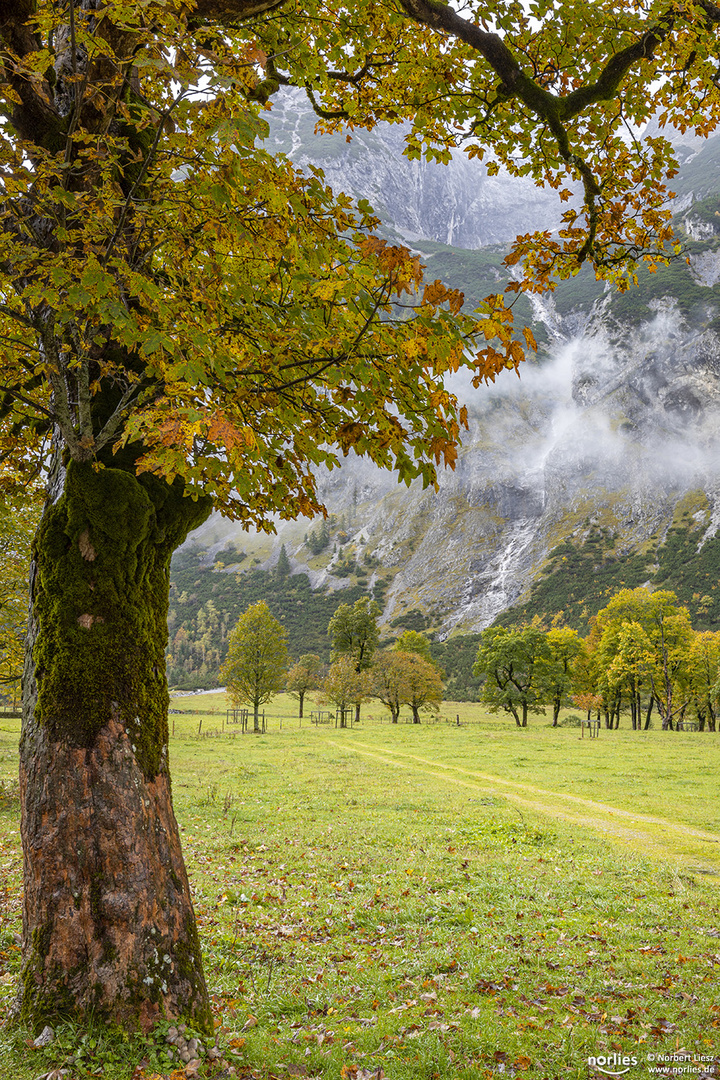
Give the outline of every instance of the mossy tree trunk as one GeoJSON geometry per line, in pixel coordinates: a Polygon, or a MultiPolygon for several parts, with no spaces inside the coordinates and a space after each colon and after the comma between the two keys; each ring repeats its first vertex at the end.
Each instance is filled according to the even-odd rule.
{"type": "Polygon", "coordinates": [[[168,758],[168,694],[164,668],[170,557],[174,549],[209,513],[209,501],[184,498],[182,487],[113,467],[98,470],[72,461],[47,505],[36,537],[31,583],[31,616],[24,692],[20,774],[24,857],[24,957],[19,999],[20,1016],[36,1026],[65,1015],[80,1021],[90,1016],[146,1029],[159,1017],[183,1017],[209,1032],[212,1022],[196,926],[172,803],[168,758]]]}

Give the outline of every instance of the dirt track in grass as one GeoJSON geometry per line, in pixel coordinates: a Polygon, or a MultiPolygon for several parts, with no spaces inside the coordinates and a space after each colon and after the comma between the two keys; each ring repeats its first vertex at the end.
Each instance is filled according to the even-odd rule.
{"type": "Polygon", "coordinates": [[[504,799],[519,807],[583,829],[590,829],[620,843],[632,846],[635,852],[678,862],[684,871],[720,876],[720,835],[657,816],[637,813],[579,796],[558,792],[532,784],[511,780],[481,771],[468,769],[403,751],[384,749],[379,753],[371,744],[354,741],[352,745],[330,738],[331,745],[350,754],[357,753],[381,762],[390,767],[412,771],[484,794],[504,799]]]}

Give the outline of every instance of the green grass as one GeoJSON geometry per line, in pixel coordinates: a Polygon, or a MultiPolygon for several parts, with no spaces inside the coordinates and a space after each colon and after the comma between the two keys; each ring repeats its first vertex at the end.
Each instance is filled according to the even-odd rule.
{"type": "MultiPolygon", "coordinates": [[[[467,1080],[492,1076],[588,1077],[588,1056],[624,1054],[638,1059],[628,1076],[646,1075],[650,1056],[679,1052],[715,1059],[720,1043],[720,809],[717,798],[720,738],[709,734],[602,731],[599,740],[580,739],[578,728],[552,729],[539,717],[523,732],[472,704],[445,703],[441,715],[456,724],[380,724],[381,709],[369,705],[360,728],[299,726],[294,701],[281,696],[267,707],[265,736],[223,731],[224,695],[173,699],[173,707],[196,710],[176,715],[171,750],[175,798],[221,1040],[240,1077],[317,1076],[327,1078],[384,1076],[391,1080],[467,1080]]],[[[127,1078],[144,1056],[144,1075],[170,1075],[171,1067],[150,1040],[127,1041],[98,1030],[82,1045],[80,1032],[64,1030],[65,1049],[27,1050],[27,1031],[0,1030],[0,1059],[17,1080],[29,1080],[81,1052],[69,1075],[127,1078]]],[[[0,1014],[7,1009],[19,960],[20,895],[17,805],[15,789],[17,721],[0,724],[0,862],[3,905],[0,941],[0,1014]]]]}

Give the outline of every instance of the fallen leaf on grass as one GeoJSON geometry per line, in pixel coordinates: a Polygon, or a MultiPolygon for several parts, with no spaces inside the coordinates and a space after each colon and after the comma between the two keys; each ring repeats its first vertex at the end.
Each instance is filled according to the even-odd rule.
{"type": "Polygon", "coordinates": [[[401,1012],[413,1007],[417,1005],[418,1003],[416,999],[412,999],[387,1011],[392,1014],[401,1012]]]}
{"type": "Polygon", "coordinates": [[[657,1037],[659,1037],[674,1032],[678,1028],[676,1024],[670,1022],[664,1018],[660,1018],[652,1028],[650,1033],[657,1037]]]}
{"type": "Polygon", "coordinates": [[[341,1080],[384,1080],[386,1075],[381,1065],[376,1068],[367,1070],[354,1065],[348,1066],[343,1066],[341,1072],[341,1080]]]}
{"type": "Polygon", "coordinates": [[[150,1068],[149,1062],[145,1060],[136,1065],[131,1076],[131,1080],[162,1080],[156,1072],[149,1073],[145,1070],[150,1068]]]}

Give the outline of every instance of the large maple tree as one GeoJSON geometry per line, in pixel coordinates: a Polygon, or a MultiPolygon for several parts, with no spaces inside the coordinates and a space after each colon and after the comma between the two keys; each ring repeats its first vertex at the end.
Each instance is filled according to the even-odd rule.
{"type": "Polygon", "coordinates": [[[331,194],[319,173],[304,174],[262,150],[263,108],[282,84],[303,86],[327,128],[409,120],[408,153],[444,160],[460,143],[469,154],[557,187],[569,206],[561,232],[519,238],[508,260],[522,267],[515,289],[544,289],[585,262],[625,286],[639,258],[664,258],[671,238],[667,187],[675,160],[664,138],[638,140],[637,129],[650,116],[709,132],[718,120],[716,6],[708,2],[472,2],[453,7],[430,0],[298,4],[281,0],[0,0],[3,122],[0,128],[0,332],[3,344],[0,458],[13,485],[46,470],[49,495],[34,544],[21,754],[22,831],[25,859],[24,956],[18,1010],[29,1021],[94,1013],[128,1025],[181,1015],[211,1027],[208,997],[170,790],[164,653],[169,555],[214,506],[248,525],[270,528],[270,516],[318,513],[315,471],[351,449],[400,474],[432,484],[438,463],[452,464],[465,414],[445,385],[446,373],[469,365],[477,382],[518,364],[533,338],[513,339],[510,295],[490,297],[474,317],[461,312],[462,298],[437,282],[424,285],[418,259],[378,238],[371,207],[331,194]]]}

